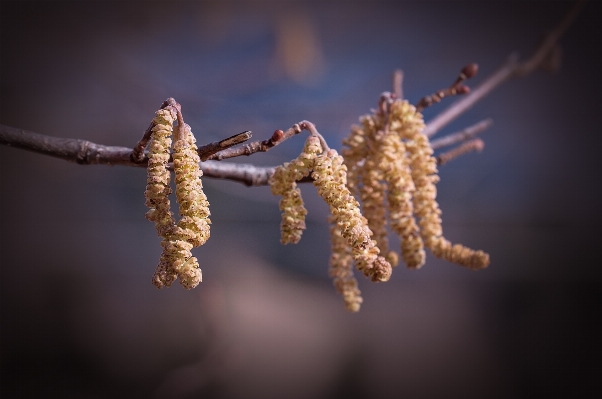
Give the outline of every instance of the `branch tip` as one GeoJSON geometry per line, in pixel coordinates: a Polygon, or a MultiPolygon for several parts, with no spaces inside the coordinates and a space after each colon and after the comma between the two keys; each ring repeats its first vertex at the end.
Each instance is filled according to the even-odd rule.
{"type": "Polygon", "coordinates": [[[478,68],[479,70],[478,64],[474,63],[469,63],[471,64],[466,65],[462,70],[459,77],[463,80],[469,79],[473,77],[478,73],[478,68]]]}
{"type": "Polygon", "coordinates": [[[477,138],[466,142],[459,146],[441,154],[436,157],[437,163],[439,165],[443,165],[452,160],[457,158],[470,152],[481,152],[484,148],[484,142],[479,138],[477,138]]]}

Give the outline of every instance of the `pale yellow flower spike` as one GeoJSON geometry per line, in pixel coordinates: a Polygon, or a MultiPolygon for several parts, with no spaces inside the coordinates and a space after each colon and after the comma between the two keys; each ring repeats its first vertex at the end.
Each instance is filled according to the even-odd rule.
{"type": "Polygon", "coordinates": [[[390,131],[381,138],[381,161],[378,168],[384,171],[384,177],[388,185],[388,191],[387,195],[389,215],[392,230],[401,237],[401,255],[407,267],[415,269],[420,268],[425,262],[424,244],[414,217],[412,198],[415,188],[412,178],[405,146],[396,133],[390,131]]]}
{"type": "MultiPolygon", "coordinates": [[[[166,237],[172,233],[175,227],[175,222],[170,207],[169,195],[171,191],[170,186],[170,174],[167,168],[170,154],[172,126],[176,116],[175,109],[162,109],[156,112],[156,116],[153,120],[154,126],[152,130],[148,156],[147,185],[145,193],[146,205],[150,208],[146,215],[147,219],[154,222],[159,236],[166,237]]],[[[153,279],[153,284],[159,288],[171,285],[178,275],[172,270],[169,260],[162,254],[153,279]]]]}
{"type": "Polygon", "coordinates": [[[351,133],[342,143],[348,148],[343,148],[342,152],[348,171],[348,182],[347,186],[352,194],[359,195],[362,203],[362,211],[368,222],[368,226],[373,233],[373,237],[382,253],[386,253],[385,258],[392,266],[398,265],[398,255],[393,251],[388,251],[388,236],[386,228],[386,207],[385,203],[387,184],[384,180],[384,169],[380,167],[382,155],[380,139],[382,135],[383,121],[372,115],[365,115],[360,118],[362,126],[352,126],[351,133]]]}
{"type": "MultiPolygon", "coordinates": [[[[335,217],[331,215],[328,219],[330,224],[331,246],[331,251],[329,275],[333,278],[333,283],[336,289],[343,297],[346,309],[351,312],[358,312],[363,301],[353,269],[353,258],[350,245],[343,236],[340,228],[335,217]]],[[[337,184],[347,185],[347,177],[345,165],[343,167],[337,168],[333,168],[333,182],[337,184]]]]}
{"type": "Polygon", "coordinates": [[[273,194],[282,196],[280,203],[280,209],[282,210],[281,233],[281,243],[286,244],[294,244],[298,243],[306,227],[305,220],[306,210],[301,196],[301,192],[295,182],[308,175],[313,166],[315,156],[323,150],[317,137],[310,136],[306,142],[303,151],[297,158],[290,162],[276,168],[275,173],[270,177],[269,182],[271,190],[273,194]]]}
{"type": "Polygon", "coordinates": [[[203,191],[200,177],[202,173],[199,166],[199,159],[194,137],[188,125],[181,126],[174,147],[173,155],[176,186],[176,198],[180,206],[181,219],[176,225],[170,209],[170,202],[168,196],[171,191],[169,186],[170,176],[167,166],[170,154],[171,140],[170,136],[173,130],[173,123],[176,118],[176,111],[172,107],[157,111],[152,131],[149,154],[148,181],[145,195],[147,199],[146,203],[150,208],[146,215],[148,219],[155,222],[158,234],[163,238],[161,243],[163,251],[152,281],[156,287],[170,286],[177,277],[186,289],[195,288],[202,280],[202,275],[196,258],[191,255],[191,248],[205,244],[209,236],[209,204],[203,191]]]}
{"type": "Polygon", "coordinates": [[[359,204],[356,199],[352,196],[345,183],[346,179],[341,176],[347,172],[342,159],[335,150],[329,150],[316,157],[312,174],[314,184],[318,189],[318,194],[328,203],[332,215],[341,231],[342,236],[346,239],[351,249],[352,256],[356,262],[357,268],[373,281],[387,281],[391,275],[391,264],[379,255],[380,251],[375,242],[371,238],[372,233],[367,224],[366,218],[360,213],[359,204]]]}
{"type": "Polygon", "coordinates": [[[439,179],[437,175],[436,159],[432,156],[433,152],[427,136],[423,134],[424,124],[422,115],[416,111],[415,107],[404,101],[397,100],[391,106],[391,120],[396,122],[391,124],[392,129],[397,130],[401,138],[406,140],[406,148],[409,154],[412,177],[416,189],[413,200],[415,213],[420,219],[421,234],[425,244],[436,256],[472,269],[479,269],[489,266],[489,255],[482,251],[476,251],[458,244],[453,245],[442,235],[441,214],[436,198],[436,184],[439,179]]]}
{"type": "Polygon", "coordinates": [[[341,150],[341,154],[344,158],[347,169],[347,187],[353,195],[357,195],[357,188],[360,182],[360,173],[362,169],[364,160],[366,157],[366,134],[360,126],[356,125],[352,126],[350,135],[343,140],[343,145],[348,147],[341,150]]]}
{"type": "Polygon", "coordinates": [[[346,309],[351,312],[356,312],[360,310],[361,303],[363,302],[356,278],[354,277],[353,268],[353,258],[351,254],[351,250],[346,239],[342,235],[341,230],[337,224],[335,218],[331,216],[329,219],[331,225],[330,229],[331,241],[331,251],[329,275],[333,278],[333,283],[336,289],[343,297],[346,309]]]}
{"type": "MultiPolygon", "coordinates": [[[[173,158],[176,186],[176,197],[180,207],[181,218],[177,225],[172,238],[172,242],[184,241],[194,247],[201,246],[209,239],[210,233],[209,205],[207,198],[202,189],[202,183],[200,178],[202,174],[199,165],[200,160],[198,154],[194,136],[191,131],[189,126],[185,124],[182,130],[182,135],[174,144],[173,158]]],[[[197,259],[187,252],[184,256],[180,256],[174,263],[174,269],[180,278],[180,283],[187,289],[196,287],[202,280],[202,276],[197,259]]],[[[184,249],[180,243],[180,248],[184,249]]]]}
{"type": "Polygon", "coordinates": [[[373,233],[373,238],[389,263],[393,266],[397,266],[398,262],[398,255],[392,251],[388,251],[388,233],[386,227],[387,222],[386,215],[386,203],[387,183],[385,180],[385,173],[389,167],[384,157],[382,145],[382,138],[383,134],[382,130],[375,130],[382,128],[382,124],[373,118],[373,131],[367,131],[367,143],[364,164],[360,174],[362,183],[359,190],[362,204],[362,212],[368,221],[368,225],[373,233]]]}

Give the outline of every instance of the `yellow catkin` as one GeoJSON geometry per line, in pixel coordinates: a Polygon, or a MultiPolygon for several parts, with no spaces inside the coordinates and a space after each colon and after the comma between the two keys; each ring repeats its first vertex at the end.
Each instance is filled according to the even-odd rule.
{"type": "Polygon", "coordinates": [[[367,152],[363,167],[359,174],[361,177],[361,185],[359,188],[359,192],[362,205],[362,212],[368,221],[368,225],[373,233],[372,237],[376,242],[382,253],[387,254],[385,257],[393,266],[397,266],[397,255],[393,252],[388,252],[388,233],[386,227],[387,223],[386,214],[386,200],[387,184],[384,180],[384,174],[383,169],[379,168],[382,156],[379,140],[369,139],[369,150],[367,152]]]}
{"type": "Polygon", "coordinates": [[[350,135],[343,140],[343,149],[341,150],[341,154],[344,158],[347,169],[347,187],[353,195],[358,195],[357,188],[360,182],[360,175],[366,156],[366,136],[363,128],[357,125],[352,126],[350,135]]]}
{"type": "Polygon", "coordinates": [[[337,224],[335,219],[331,216],[329,219],[330,224],[331,250],[329,275],[333,278],[333,283],[336,289],[342,296],[347,310],[351,312],[355,312],[359,311],[363,300],[359,289],[358,284],[353,272],[353,258],[351,254],[351,250],[346,240],[343,236],[341,230],[337,224]]]}
{"type": "Polygon", "coordinates": [[[375,115],[365,115],[360,118],[361,126],[356,125],[352,126],[351,134],[343,140],[343,148],[342,152],[348,171],[348,187],[353,195],[359,196],[362,204],[362,211],[368,221],[368,225],[373,233],[373,238],[389,263],[393,266],[398,265],[398,256],[396,252],[388,250],[388,235],[386,227],[387,223],[386,211],[387,183],[384,179],[385,168],[380,167],[382,157],[381,138],[383,134],[384,121],[375,115]]]}
{"type": "Polygon", "coordinates": [[[411,173],[415,188],[413,201],[415,214],[420,218],[419,222],[421,234],[425,244],[436,256],[472,269],[480,269],[489,265],[489,255],[482,251],[476,251],[458,244],[452,245],[442,234],[441,211],[436,200],[436,184],[439,180],[437,174],[437,164],[427,136],[422,133],[424,126],[423,117],[414,107],[405,101],[397,100],[391,106],[391,129],[397,131],[402,139],[406,140],[406,148],[409,156],[411,173]]]}
{"type": "Polygon", "coordinates": [[[163,250],[152,281],[157,288],[171,285],[179,276],[181,285],[188,289],[193,288],[203,280],[198,261],[191,253],[191,248],[205,244],[210,235],[209,204],[203,191],[200,178],[202,173],[199,167],[199,159],[194,137],[188,125],[181,126],[180,135],[174,144],[173,154],[177,201],[180,205],[181,220],[176,224],[173,217],[168,196],[171,191],[169,186],[170,176],[167,165],[170,156],[171,138],[176,112],[171,108],[157,111],[151,135],[146,196],[146,203],[150,209],[145,217],[155,222],[158,234],[163,238],[161,243],[163,250]]]}
{"type": "MultiPolygon", "coordinates": [[[[210,237],[210,218],[209,203],[204,193],[201,180],[202,172],[199,166],[200,161],[194,136],[188,125],[184,125],[182,137],[174,143],[173,152],[173,159],[176,188],[176,198],[179,204],[181,217],[171,238],[173,242],[184,241],[194,247],[202,246],[210,237]]],[[[180,283],[187,289],[193,288],[202,281],[202,276],[197,259],[190,254],[185,254],[187,256],[178,258],[174,264],[174,268],[180,278],[180,283]]]]}
{"type": "Polygon", "coordinates": [[[323,150],[317,137],[310,136],[307,141],[301,154],[295,159],[290,162],[276,168],[274,174],[270,177],[269,182],[272,194],[282,196],[279,206],[282,212],[281,231],[281,243],[286,244],[294,244],[298,243],[306,227],[305,218],[307,211],[304,206],[300,190],[297,186],[296,182],[304,177],[308,176],[313,165],[313,161],[317,154],[323,150]]]}
{"type": "MultiPolygon", "coordinates": [[[[329,275],[333,278],[333,284],[338,292],[342,295],[346,309],[351,312],[358,312],[363,301],[353,269],[353,257],[351,251],[351,247],[343,235],[335,217],[330,215],[328,219],[330,225],[331,247],[331,251],[329,275]]],[[[338,184],[347,185],[347,178],[345,165],[344,167],[337,168],[333,168],[333,182],[338,184]]]]}
{"type": "Polygon", "coordinates": [[[373,281],[387,281],[391,275],[391,266],[383,256],[379,256],[380,251],[375,241],[371,239],[372,233],[368,226],[366,218],[361,214],[357,200],[350,193],[341,175],[346,173],[346,168],[343,162],[343,158],[334,150],[329,150],[319,155],[315,158],[312,176],[319,195],[326,201],[330,208],[331,213],[339,228],[342,235],[347,241],[356,264],[357,268],[373,281]]]}
{"type": "Polygon", "coordinates": [[[422,238],[415,220],[412,199],[415,188],[412,178],[405,146],[396,133],[389,131],[381,138],[381,148],[379,152],[381,156],[378,168],[384,171],[384,177],[388,186],[387,197],[390,223],[392,230],[401,238],[401,252],[402,258],[407,267],[415,269],[420,268],[425,262],[425,252],[422,238]]]}
{"type": "MultiPolygon", "coordinates": [[[[149,210],[146,214],[147,219],[154,222],[158,235],[162,237],[166,237],[171,234],[175,226],[173,214],[170,210],[170,201],[168,196],[171,192],[170,184],[170,173],[166,167],[170,156],[171,138],[173,123],[176,117],[175,111],[171,109],[162,109],[157,111],[153,122],[154,126],[152,130],[148,156],[147,179],[147,185],[145,193],[146,201],[149,210]]],[[[153,279],[153,284],[160,288],[164,286],[169,286],[178,276],[173,270],[169,261],[162,254],[153,279]]]]}

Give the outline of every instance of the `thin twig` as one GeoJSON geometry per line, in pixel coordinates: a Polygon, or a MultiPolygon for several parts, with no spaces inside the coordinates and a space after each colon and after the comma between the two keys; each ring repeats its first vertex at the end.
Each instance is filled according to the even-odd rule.
{"type": "Polygon", "coordinates": [[[431,146],[434,150],[449,146],[457,143],[463,141],[470,139],[487,129],[493,124],[492,119],[485,119],[458,132],[450,134],[438,139],[431,141],[431,146]]]}
{"type": "Polygon", "coordinates": [[[455,102],[429,122],[423,132],[429,137],[434,135],[445,126],[469,109],[476,103],[492,91],[498,86],[511,78],[519,76],[521,77],[525,76],[546,62],[547,56],[555,47],[559,39],[576,17],[584,4],[584,1],[578,1],[553,31],[548,34],[546,38],[527,61],[519,62],[517,54],[512,54],[502,66],[488,77],[475,89],[474,89],[467,95],[455,102]]]}
{"type": "Polygon", "coordinates": [[[440,102],[443,98],[458,95],[466,94],[470,92],[470,88],[462,83],[466,80],[473,77],[478,73],[478,65],[475,63],[470,63],[463,68],[452,85],[445,89],[440,90],[431,95],[423,97],[416,105],[416,110],[419,112],[428,107],[440,102]]]}
{"type": "Polygon", "coordinates": [[[531,58],[521,63],[513,73],[517,76],[524,76],[536,69],[544,65],[550,53],[554,51],[560,38],[574,21],[585,4],[586,0],[580,0],[576,2],[563,19],[554,30],[548,33],[545,38],[535,51],[531,58]]]}
{"type": "Polygon", "coordinates": [[[181,112],[181,107],[177,109],[176,108],[177,120],[178,122],[173,132],[174,142],[176,142],[183,139],[186,139],[186,135],[185,124],[182,113],[181,112]]]}
{"type": "Polygon", "coordinates": [[[217,142],[213,142],[199,147],[198,150],[199,156],[202,161],[208,160],[211,156],[219,152],[234,146],[242,143],[248,140],[252,137],[252,131],[245,131],[238,134],[217,142]]]}
{"type": "Polygon", "coordinates": [[[299,125],[301,129],[309,131],[311,135],[315,136],[319,138],[322,149],[325,152],[330,150],[330,149],[327,143],[324,138],[317,130],[314,124],[308,121],[305,120],[301,122],[300,121],[299,125]]]}
{"type": "Polygon", "coordinates": [[[287,139],[303,131],[299,124],[294,124],[292,127],[285,131],[280,130],[276,130],[269,139],[261,141],[252,142],[240,147],[226,149],[204,158],[207,160],[221,160],[241,156],[243,155],[248,156],[257,152],[265,152],[281,143],[287,139]]]}
{"type": "Polygon", "coordinates": [[[512,54],[505,63],[505,64],[487,78],[479,86],[474,89],[470,93],[452,104],[428,123],[423,131],[428,137],[432,136],[445,126],[472,107],[476,103],[498,86],[509,78],[518,65],[518,55],[512,54]]]}
{"type": "Polygon", "coordinates": [[[240,156],[248,156],[258,152],[266,152],[293,136],[299,134],[302,130],[306,130],[320,138],[321,143],[325,151],[329,149],[328,146],[323,138],[316,129],[314,124],[308,121],[301,121],[285,131],[280,130],[276,130],[269,139],[266,140],[253,142],[239,147],[226,149],[205,157],[204,160],[219,160],[217,161],[240,156]]]}
{"type": "Polygon", "coordinates": [[[131,154],[131,157],[134,162],[142,162],[145,156],[144,152],[149,142],[151,137],[152,129],[156,124],[152,121],[149,126],[144,133],[142,138],[140,140],[134,147],[131,154]]]}
{"type": "Polygon", "coordinates": [[[477,138],[464,143],[461,145],[441,154],[436,157],[438,165],[443,165],[452,160],[473,151],[479,152],[483,150],[484,146],[484,142],[479,138],[477,138]]]}
{"type": "Polygon", "coordinates": [[[393,92],[396,98],[400,100],[403,100],[403,77],[404,77],[402,69],[398,69],[394,71],[393,78],[393,92]]]}

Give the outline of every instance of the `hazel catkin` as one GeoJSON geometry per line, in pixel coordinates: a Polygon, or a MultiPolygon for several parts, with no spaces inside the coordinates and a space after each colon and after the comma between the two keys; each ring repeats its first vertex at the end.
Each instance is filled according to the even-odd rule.
{"type": "Polygon", "coordinates": [[[425,127],[422,115],[415,108],[406,101],[396,100],[391,106],[391,113],[392,127],[398,132],[400,139],[404,139],[409,159],[412,178],[415,186],[413,201],[415,214],[419,217],[420,232],[425,244],[432,252],[436,256],[457,264],[473,269],[479,269],[489,266],[489,255],[482,251],[476,251],[459,244],[452,245],[443,235],[441,215],[441,211],[436,200],[437,193],[435,184],[440,180],[437,174],[437,162],[427,136],[421,132],[425,127]]]}
{"type": "Polygon", "coordinates": [[[157,111],[153,122],[154,126],[151,131],[147,185],[145,193],[146,203],[150,208],[146,215],[147,219],[155,222],[158,235],[163,238],[161,243],[163,250],[152,281],[157,288],[169,286],[179,277],[181,285],[188,289],[193,288],[203,280],[197,259],[192,256],[191,249],[204,244],[209,237],[209,204],[203,191],[201,179],[202,173],[199,166],[199,159],[194,137],[188,125],[178,126],[178,133],[173,148],[173,159],[175,176],[176,198],[180,206],[180,221],[176,224],[170,209],[170,175],[167,165],[170,156],[171,136],[177,112],[172,106],[157,111]]]}
{"type": "Polygon", "coordinates": [[[380,251],[375,241],[371,239],[372,233],[368,226],[366,218],[361,214],[358,202],[351,194],[339,175],[346,172],[343,158],[334,150],[329,150],[316,157],[312,174],[314,184],[318,189],[318,194],[328,203],[332,215],[341,231],[342,236],[346,239],[351,248],[351,252],[356,264],[357,268],[373,281],[388,281],[391,275],[391,266],[383,256],[379,256],[380,251]]]}
{"type": "Polygon", "coordinates": [[[311,135],[306,142],[302,153],[295,159],[290,162],[276,168],[274,174],[270,177],[269,182],[272,193],[282,197],[279,204],[282,213],[281,230],[281,243],[286,244],[294,244],[298,243],[306,227],[305,218],[307,211],[304,206],[300,190],[295,182],[308,175],[313,165],[313,161],[317,154],[322,151],[319,139],[311,135]]]}
{"type": "Polygon", "coordinates": [[[329,275],[333,278],[333,284],[335,288],[342,296],[347,310],[351,312],[358,312],[363,301],[356,278],[354,277],[353,268],[353,258],[351,254],[351,250],[338,225],[335,219],[331,216],[329,219],[330,225],[331,250],[329,275]]]}

